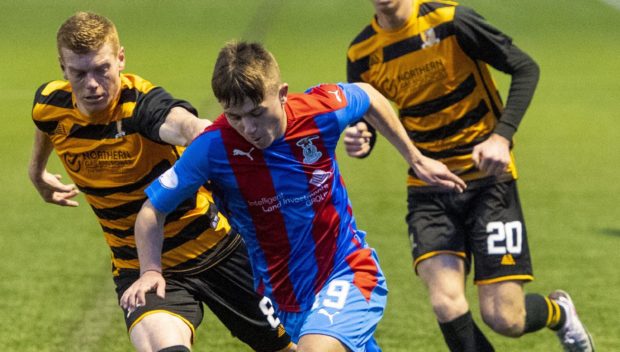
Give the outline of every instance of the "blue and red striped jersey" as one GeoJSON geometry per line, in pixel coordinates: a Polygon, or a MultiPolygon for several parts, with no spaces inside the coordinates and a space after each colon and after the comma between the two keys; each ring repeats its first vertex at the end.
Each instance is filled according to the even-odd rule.
{"type": "Polygon", "coordinates": [[[370,102],[368,95],[355,84],[327,84],[314,87],[301,94],[290,94],[286,103],[287,125],[284,135],[262,150],[254,147],[229,125],[224,115],[219,116],[186,150],[176,164],[145,191],[157,210],[167,213],[205,184],[212,189],[217,205],[245,240],[254,270],[255,286],[259,292],[272,298],[279,308],[286,311],[299,311],[311,308],[315,296],[337,265],[346,265],[346,256],[366,246],[363,232],[357,230],[350,203],[336,160],[335,149],[341,133],[346,126],[361,119],[368,109],[370,102]]]}

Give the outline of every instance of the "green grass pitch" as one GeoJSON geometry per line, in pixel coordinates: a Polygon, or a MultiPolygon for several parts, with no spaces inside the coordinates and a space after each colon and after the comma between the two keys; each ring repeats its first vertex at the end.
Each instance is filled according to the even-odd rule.
{"type": "MultiPolygon", "coordinates": [[[[210,75],[217,51],[229,39],[262,40],[280,61],[283,77],[295,92],[317,83],[345,80],[345,52],[349,42],[372,17],[370,1],[285,0],[81,1],[4,0],[0,6],[0,119],[1,194],[0,251],[0,350],[9,352],[74,351],[132,351],[112,286],[108,251],[95,218],[81,195],[79,209],[62,208],[44,204],[27,179],[27,167],[34,130],[29,114],[35,89],[44,82],[61,77],[55,49],[55,33],[61,22],[77,10],[92,10],[108,16],[117,24],[127,56],[127,72],[136,72],[195,104],[203,117],[213,118],[219,111],[210,89],[210,75]]],[[[570,292],[600,351],[620,351],[620,323],[617,294],[620,289],[620,212],[617,205],[620,198],[620,85],[618,81],[620,10],[601,1],[463,0],[507,33],[540,64],[542,75],[536,97],[517,134],[515,151],[520,173],[519,185],[530,237],[536,280],[525,289],[545,294],[559,287],[570,292]]],[[[341,150],[339,157],[359,225],[368,232],[368,240],[378,251],[390,290],[387,311],[375,334],[385,351],[446,351],[423,287],[412,271],[405,225],[405,165],[383,139],[379,140],[376,152],[366,160],[351,160],[341,150]]],[[[208,313],[197,333],[195,351],[247,351],[208,313]]],[[[499,351],[560,351],[555,336],[545,330],[517,340],[502,337],[482,327],[499,351]]],[[[468,280],[468,292],[475,318],[480,322],[475,287],[468,280]]],[[[495,75],[505,98],[509,80],[504,75],[495,75]]],[[[48,169],[61,172],[61,166],[53,155],[48,169]]]]}

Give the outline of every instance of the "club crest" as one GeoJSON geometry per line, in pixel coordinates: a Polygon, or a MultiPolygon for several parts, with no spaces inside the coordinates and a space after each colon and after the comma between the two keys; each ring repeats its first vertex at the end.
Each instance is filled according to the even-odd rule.
{"type": "Polygon", "coordinates": [[[313,144],[312,140],[319,138],[318,136],[308,136],[310,137],[305,137],[297,141],[296,145],[303,149],[303,154],[304,158],[303,162],[306,164],[312,164],[319,160],[322,155],[322,152],[318,151],[317,147],[313,144]]]}

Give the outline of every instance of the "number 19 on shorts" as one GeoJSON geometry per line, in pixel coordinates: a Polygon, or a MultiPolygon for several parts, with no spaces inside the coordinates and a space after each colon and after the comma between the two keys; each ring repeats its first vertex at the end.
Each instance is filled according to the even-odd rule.
{"type": "Polygon", "coordinates": [[[522,250],[523,234],[523,227],[521,221],[515,221],[503,223],[503,222],[496,221],[494,222],[489,222],[486,229],[488,234],[487,242],[488,254],[493,255],[514,254],[516,255],[521,254],[522,250]]]}

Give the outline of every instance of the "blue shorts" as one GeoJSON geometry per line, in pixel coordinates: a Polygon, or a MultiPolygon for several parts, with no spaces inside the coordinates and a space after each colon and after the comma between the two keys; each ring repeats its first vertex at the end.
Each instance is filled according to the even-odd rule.
{"type": "Polygon", "coordinates": [[[317,334],[326,335],[336,338],[352,351],[381,351],[373,337],[374,332],[384,312],[388,292],[384,276],[379,266],[374,249],[366,248],[357,251],[348,256],[341,267],[335,270],[316,296],[314,304],[310,310],[299,312],[278,312],[279,317],[293,341],[297,343],[300,337],[307,334],[317,334]]]}

